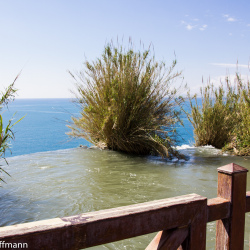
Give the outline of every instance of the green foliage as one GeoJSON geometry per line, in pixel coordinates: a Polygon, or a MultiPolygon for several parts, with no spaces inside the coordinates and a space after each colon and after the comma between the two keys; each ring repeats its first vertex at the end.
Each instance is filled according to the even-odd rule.
{"type": "MultiPolygon", "coordinates": [[[[13,124],[12,119],[8,121],[8,123],[6,127],[4,127],[2,113],[0,113],[0,157],[5,159],[5,153],[8,148],[10,151],[10,141],[14,139],[14,134],[12,129],[14,125],[22,119],[22,118],[13,124]]],[[[18,76],[17,76],[12,84],[7,87],[4,92],[1,93],[0,106],[0,112],[2,112],[3,107],[8,105],[9,102],[13,100],[14,100],[15,94],[17,90],[14,87],[15,81],[17,80],[18,76]]],[[[3,173],[8,174],[4,169],[0,167],[0,171],[1,175],[3,173]]],[[[4,182],[3,178],[0,178],[0,181],[2,181],[4,182]]]]}
{"type": "Polygon", "coordinates": [[[176,65],[176,60],[168,69],[163,62],[156,62],[154,56],[150,56],[151,52],[150,49],[143,51],[135,52],[131,43],[128,49],[125,49],[121,46],[115,46],[111,43],[106,46],[101,57],[93,62],[85,61],[84,70],[76,74],[71,74],[76,83],[77,91],[77,102],[81,107],[80,117],[72,117],[73,121],[69,135],[76,137],[82,137],[101,148],[106,148],[129,153],[145,155],[152,154],[156,154],[168,158],[175,156],[179,158],[184,158],[184,156],[178,153],[174,148],[177,139],[176,135],[175,126],[179,120],[180,113],[176,109],[178,102],[182,102],[182,99],[177,97],[178,89],[173,86],[173,81],[180,76],[179,72],[173,73],[176,65]]]}
{"type": "Polygon", "coordinates": [[[237,73],[236,77],[239,90],[237,96],[237,102],[235,105],[235,110],[233,113],[233,117],[236,121],[233,132],[231,137],[231,141],[225,145],[226,146],[222,149],[225,151],[229,150],[230,151],[237,155],[246,156],[250,156],[250,84],[248,80],[248,82],[244,84],[241,79],[239,75],[237,73]]]}
{"type": "Polygon", "coordinates": [[[241,155],[250,155],[250,108],[250,90],[249,81],[247,84],[243,84],[240,76],[236,73],[236,80],[233,84],[227,76],[224,86],[221,82],[220,87],[216,88],[210,82],[200,90],[202,103],[200,107],[198,104],[197,95],[192,96],[188,95],[190,105],[191,109],[191,113],[186,113],[194,128],[195,144],[198,146],[210,145],[225,150],[230,150],[234,152],[234,154],[241,155]]]}
{"type": "Polygon", "coordinates": [[[230,92],[230,88],[228,87],[226,92],[222,84],[218,89],[214,88],[213,84],[208,83],[207,85],[200,90],[202,102],[202,107],[199,106],[197,100],[197,95],[191,97],[189,94],[189,100],[191,108],[191,114],[187,115],[194,128],[195,142],[196,146],[211,145],[217,148],[222,148],[225,144],[225,142],[229,142],[230,138],[230,134],[232,129],[232,123],[235,123],[230,117],[231,107],[233,104],[230,100],[231,93],[230,92]]]}

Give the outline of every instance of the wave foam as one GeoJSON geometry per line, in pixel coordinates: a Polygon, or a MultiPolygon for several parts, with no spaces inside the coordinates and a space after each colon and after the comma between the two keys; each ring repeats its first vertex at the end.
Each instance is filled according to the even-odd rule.
{"type": "Polygon", "coordinates": [[[207,148],[216,149],[214,146],[210,145],[206,145],[204,146],[200,146],[203,148],[207,148]]]}
{"type": "Polygon", "coordinates": [[[185,149],[196,148],[194,146],[186,145],[188,144],[184,144],[180,146],[176,146],[177,151],[178,150],[182,150],[185,149]]]}

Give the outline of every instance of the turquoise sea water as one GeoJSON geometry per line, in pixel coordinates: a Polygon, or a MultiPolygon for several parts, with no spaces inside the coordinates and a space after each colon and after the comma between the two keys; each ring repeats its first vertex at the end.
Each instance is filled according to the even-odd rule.
{"type": "Polygon", "coordinates": [[[6,157],[28,154],[47,151],[72,148],[76,147],[82,144],[90,146],[90,143],[82,139],[78,139],[73,140],[66,134],[69,130],[66,126],[71,119],[71,116],[76,116],[79,112],[78,107],[69,99],[16,99],[15,101],[9,104],[8,109],[4,111],[3,118],[6,123],[15,113],[14,121],[16,121],[22,117],[24,117],[22,121],[15,125],[14,129],[15,135],[15,139],[12,143],[11,149],[12,153],[8,152],[6,153],[6,157]]]}

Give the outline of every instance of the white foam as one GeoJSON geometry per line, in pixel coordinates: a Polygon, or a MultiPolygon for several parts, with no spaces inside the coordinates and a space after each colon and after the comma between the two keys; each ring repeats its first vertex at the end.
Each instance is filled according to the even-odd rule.
{"type": "Polygon", "coordinates": [[[200,146],[203,148],[207,148],[216,149],[214,146],[210,145],[206,145],[204,146],[200,146]]]}
{"type": "Polygon", "coordinates": [[[189,146],[191,145],[183,144],[185,145],[177,146],[176,145],[176,149],[179,150],[192,148],[196,148],[193,146],[189,146]]]}
{"type": "Polygon", "coordinates": [[[46,169],[51,167],[49,166],[44,166],[40,167],[40,169],[46,169]]]}

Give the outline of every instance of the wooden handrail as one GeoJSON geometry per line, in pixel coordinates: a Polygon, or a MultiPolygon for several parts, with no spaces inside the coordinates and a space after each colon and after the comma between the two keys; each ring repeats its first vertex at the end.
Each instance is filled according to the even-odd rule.
{"type": "Polygon", "coordinates": [[[154,201],[117,208],[93,212],[67,217],[27,223],[0,228],[0,240],[8,242],[26,242],[33,249],[79,249],[107,243],[141,235],[159,231],[165,228],[174,228],[178,226],[184,226],[188,224],[196,214],[200,207],[201,203],[206,203],[206,198],[196,194],[191,194],[172,198],[154,201]]]}
{"type": "Polygon", "coordinates": [[[208,217],[207,218],[207,222],[215,221],[216,220],[228,218],[230,215],[230,203],[228,200],[218,197],[217,198],[209,199],[207,203],[207,207],[208,211],[207,213],[208,217]]]}

